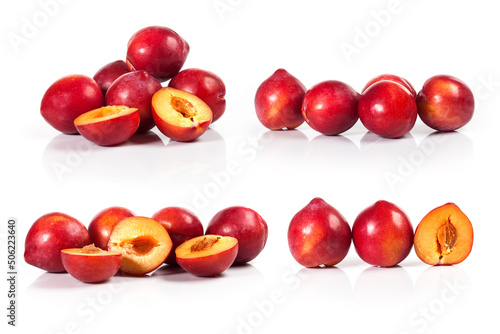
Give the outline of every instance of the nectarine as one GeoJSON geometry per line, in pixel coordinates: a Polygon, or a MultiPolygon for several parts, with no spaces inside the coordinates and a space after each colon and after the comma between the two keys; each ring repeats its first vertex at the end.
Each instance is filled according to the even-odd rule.
{"type": "Polygon", "coordinates": [[[474,235],[472,224],[466,215],[453,203],[448,203],[433,210],[426,215],[418,225],[415,233],[414,242],[415,250],[418,257],[424,262],[431,265],[441,265],[458,264],[467,258],[472,249],[474,235]]]}
{"type": "Polygon", "coordinates": [[[472,118],[474,111],[475,104],[473,94],[471,90],[464,82],[457,78],[447,75],[438,75],[428,79],[424,84],[422,89],[417,96],[418,113],[423,122],[430,127],[439,131],[454,131],[466,125],[472,118]]]}
{"type": "Polygon", "coordinates": [[[353,242],[356,251],[362,260],[370,264],[382,267],[388,267],[395,266],[406,258],[409,254],[413,245],[413,229],[410,221],[407,215],[398,207],[392,203],[381,200],[361,212],[354,221],[352,229],[353,242]]]}
{"type": "Polygon", "coordinates": [[[92,244],[81,248],[73,248],[61,250],[61,259],[64,267],[69,274],[80,281],[88,283],[92,283],[104,281],[114,276],[121,266],[122,254],[119,252],[110,252],[100,249],[92,244]]]}
{"type": "Polygon", "coordinates": [[[410,91],[402,85],[393,81],[383,80],[375,83],[368,87],[361,95],[358,106],[359,117],[364,126],[372,132],[378,135],[389,138],[396,138],[401,137],[410,131],[413,127],[417,118],[417,106],[414,98],[410,91]]]}
{"type": "Polygon", "coordinates": [[[299,80],[284,69],[278,69],[258,87],[254,101],[256,113],[259,120],[264,126],[271,130],[294,129],[301,125],[304,121],[301,108],[304,97],[306,92],[306,88],[299,80]]]}
{"type": "Polygon", "coordinates": [[[226,109],[226,99],[225,101],[226,88],[221,78],[212,72],[200,69],[192,68],[190,69],[182,70],[171,79],[168,86],[194,94],[204,101],[210,108],[213,114],[212,123],[219,119],[224,113],[226,109]]]}
{"type": "Polygon", "coordinates": [[[29,230],[26,237],[24,258],[27,263],[49,272],[66,272],[61,259],[61,250],[68,248],[79,248],[83,247],[89,243],[89,235],[85,226],[76,219],[64,213],[55,212],[44,215],[35,221],[29,230]]]}
{"type": "Polygon", "coordinates": [[[177,141],[192,141],[196,139],[206,131],[212,120],[212,112],[209,106],[202,100],[193,94],[169,87],[164,87],[154,94],[152,100],[152,110],[154,121],[161,132],[168,137],[177,141]]]}
{"type": "Polygon", "coordinates": [[[90,243],[92,243],[97,247],[103,249],[107,249],[107,245],[112,231],[115,225],[119,223],[123,219],[135,216],[133,212],[125,208],[116,206],[114,207],[110,207],[102,210],[94,216],[89,225],[88,228],[90,240],[90,243]]]}
{"type": "Polygon", "coordinates": [[[414,88],[408,80],[399,76],[391,74],[383,74],[378,76],[377,76],[370,80],[365,86],[362,91],[362,93],[373,84],[375,83],[383,80],[392,81],[400,84],[407,88],[413,97],[416,98],[417,94],[414,88]]]}
{"type": "MultiPolygon", "coordinates": [[[[168,232],[173,244],[173,251],[182,243],[195,237],[203,235],[203,225],[196,215],[192,212],[184,208],[178,207],[166,207],[155,213],[151,218],[159,222],[168,232]]],[[[166,263],[172,265],[177,265],[175,252],[171,251],[165,262],[166,263]]]]}
{"type": "Polygon", "coordinates": [[[140,118],[140,123],[137,132],[142,133],[147,131],[154,127],[154,122],[151,109],[151,103],[152,97],[162,86],[155,78],[145,71],[133,71],[135,72],[126,73],[115,80],[108,89],[105,99],[106,105],[124,105],[132,108],[136,108],[139,110],[140,118]]]}
{"type": "Polygon", "coordinates": [[[105,96],[108,89],[115,80],[122,75],[129,72],[127,64],[122,60],[118,60],[107,64],[98,70],[93,77],[93,78],[99,86],[104,96],[105,96]]]}
{"type": "Polygon", "coordinates": [[[88,140],[98,145],[105,146],[109,146],[121,144],[130,138],[138,129],[140,121],[140,115],[137,108],[130,108],[126,106],[105,106],[85,113],[77,117],[74,122],[76,128],[81,135],[88,140]]]}
{"type": "Polygon", "coordinates": [[[189,240],[180,245],[175,251],[177,261],[180,266],[187,271],[197,276],[214,276],[220,274],[231,266],[237,256],[238,250],[238,239],[228,236],[208,235],[204,235],[189,240]]]}
{"type": "Polygon", "coordinates": [[[147,71],[159,81],[162,82],[171,78],[180,71],[186,59],[190,49],[188,43],[172,29],[160,26],[150,26],[139,30],[132,36],[128,42],[126,59],[130,70],[134,71],[141,70],[147,71]]]}
{"type": "Polygon", "coordinates": [[[235,260],[235,264],[242,264],[250,261],[259,255],[266,245],[268,234],[268,228],[267,224],[261,216],[255,211],[249,208],[238,206],[233,206],[219,211],[210,221],[206,230],[206,234],[229,236],[236,238],[239,244],[238,254],[235,260]]]}
{"type": "Polygon", "coordinates": [[[127,218],[119,222],[113,229],[110,236],[107,247],[108,251],[120,252],[122,255],[122,263],[120,268],[123,272],[134,275],[144,275],[154,270],[164,263],[172,248],[172,242],[166,229],[156,221],[149,218],[136,216],[127,218]]]}
{"type": "Polygon", "coordinates": [[[309,89],[306,93],[302,103],[302,113],[304,118],[308,125],[315,130],[325,135],[337,135],[350,129],[358,121],[358,106],[360,95],[350,86],[342,82],[334,80],[329,80],[317,84],[309,89]]]}
{"type": "Polygon", "coordinates": [[[98,84],[93,79],[86,76],[85,75],[69,75],[59,79],[49,87],[42,98],[40,110],[42,116],[52,127],[61,132],[67,134],[77,134],[78,132],[74,124],[74,120],[80,115],[91,110],[98,108],[104,105],[104,97],[98,84]]]}
{"type": "Polygon", "coordinates": [[[288,244],[293,257],[302,265],[306,267],[314,267],[323,266],[327,267],[334,266],[343,260],[347,254],[351,243],[351,230],[345,218],[333,207],[320,198],[315,198],[296,214],[291,221],[288,230],[288,244]]]}

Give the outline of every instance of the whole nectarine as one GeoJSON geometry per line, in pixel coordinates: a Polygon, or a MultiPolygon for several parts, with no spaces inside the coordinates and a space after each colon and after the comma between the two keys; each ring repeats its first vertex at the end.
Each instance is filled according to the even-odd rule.
{"type": "Polygon", "coordinates": [[[127,63],[130,70],[144,70],[148,72],[160,82],[170,79],[180,71],[186,59],[189,52],[189,44],[180,36],[176,32],[169,28],[160,26],[150,26],[139,30],[129,39],[127,50],[127,63]]]}
{"type": "Polygon", "coordinates": [[[108,89],[115,80],[122,75],[129,72],[128,66],[124,60],[118,60],[107,64],[98,70],[93,77],[93,78],[99,86],[104,96],[105,96],[108,89]]]}
{"type": "Polygon", "coordinates": [[[337,135],[350,129],[358,121],[358,106],[360,95],[350,86],[342,82],[334,80],[329,80],[317,84],[309,89],[306,93],[302,103],[302,113],[307,124],[317,131],[325,135],[337,135]]]}
{"type": "Polygon", "coordinates": [[[320,198],[315,198],[296,214],[291,221],[288,230],[288,244],[293,257],[298,262],[305,267],[334,266],[343,260],[347,254],[351,243],[351,230],[345,218],[333,207],[320,198]]]}
{"type": "Polygon", "coordinates": [[[124,105],[132,108],[136,108],[139,110],[140,118],[140,123],[137,132],[142,133],[147,131],[154,127],[155,123],[153,118],[151,106],[152,97],[162,86],[157,80],[148,73],[144,71],[134,71],[123,75],[114,81],[108,89],[105,99],[106,105],[124,105]]]}
{"type": "Polygon", "coordinates": [[[295,77],[283,69],[278,69],[258,87],[254,100],[256,113],[259,120],[264,126],[271,130],[292,129],[296,128],[301,125],[304,121],[301,109],[306,90],[305,86],[295,77]]]}
{"type": "Polygon", "coordinates": [[[361,212],[354,221],[352,229],[353,243],[358,254],[364,261],[370,264],[382,267],[388,267],[395,266],[406,258],[410,252],[413,245],[413,229],[410,221],[407,215],[398,207],[392,203],[381,200],[361,212]]]}
{"type": "MultiPolygon", "coordinates": [[[[174,250],[182,243],[193,238],[203,235],[203,226],[201,222],[193,212],[181,207],[166,207],[155,213],[151,218],[159,222],[168,232],[173,244],[172,248],[174,250]]],[[[175,252],[171,251],[165,263],[172,265],[177,264],[176,259],[175,252]]]]}
{"type": "Polygon", "coordinates": [[[49,87],[42,98],[40,110],[42,116],[52,127],[61,132],[67,134],[77,134],[78,132],[74,124],[74,120],[80,115],[91,110],[104,106],[104,100],[103,95],[99,86],[92,78],[82,75],[75,75],[69,75],[59,79],[49,87]]]}
{"type": "Polygon", "coordinates": [[[113,206],[102,210],[94,216],[89,225],[88,228],[90,240],[90,243],[92,243],[97,247],[106,250],[110,235],[115,225],[119,223],[123,219],[135,216],[133,212],[123,207],[113,206]]]}
{"type": "Polygon", "coordinates": [[[204,101],[210,108],[213,114],[212,123],[219,119],[222,116],[226,109],[226,99],[225,101],[226,87],[220,77],[213,73],[202,69],[191,68],[191,69],[182,70],[171,79],[168,86],[174,88],[194,94],[204,101]]]}
{"type": "Polygon", "coordinates": [[[268,235],[268,228],[267,224],[261,216],[255,211],[249,208],[238,206],[233,206],[219,211],[210,221],[206,230],[206,234],[229,236],[237,238],[239,246],[238,254],[235,260],[235,264],[242,264],[250,261],[256,257],[264,248],[266,244],[268,235]]]}
{"type": "Polygon", "coordinates": [[[472,118],[474,111],[475,104],[473,94],[471,90],[464,82],[457,78],[447,75],[438,75],[428,79],[424,84],[422,89],[418,94],[417,99],[418,113],[423,122],[430,127],[439,131],[454,131],[466,125],[472,118]]]}
{"type": "Polygon", "coordinates": [[[29,230],[25,242],[25,248],[24,259],[29,264],[49,272],[66,272],[61,259],[61,250],[68,248],[80,248],[89,244],[89,234],[85,226],[76,219],[64,213],[55,212],[44,215],[35,221],[29,230]]]}
{"type": "Polygon", "coordinates": [[[358,107],[359,118],[365,127],[372,132],[378,135],[389,138],[396,138],[401,137],[410,131],[413,127],[417,118],[417,106],[414,98],[411,94],[409,90],[400,84],[393,81],[382,80],[375,83],[368,87],[361,95],[358,107]]]}
{"type": "Polygon", "coordinates": [[[414,88],[408,80],[399,76],[391,74],[384,74],[377,76],[370,80],[365,86],[362,91],[362,93],[369,87],[373,84],[375,83],[383,80],[392,81],[400,84],[407,88],[413,97],[416,98],[417,94],[414,88]]]}

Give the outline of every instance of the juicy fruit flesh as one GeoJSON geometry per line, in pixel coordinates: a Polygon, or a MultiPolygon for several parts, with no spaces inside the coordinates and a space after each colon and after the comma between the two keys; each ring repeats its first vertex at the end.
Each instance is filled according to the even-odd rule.
{"type": "Polygon", "coordinates": [[[466,259],[472,250],[473,242],[473,228],[471,223],[467,216],[453,203],[448,203],[429,212],[422,220],[417,227],[414,239],[415,250],[418,257],[425,263],[432,265],[444,265],[457,264],[466,259]]]}
{"type": "Polygon", "coordinates": [[[174,110],[181,114],[184,118],[190,118],[192,122],[193,120],[193,116],[196,116],[196,111],[197,111],[193,104],[186,99],[180,97],[172,96],[171,99],[171,104],[174,110]]]}
{"type": "Polygon", "coordinates": [[[164,87],[155,93],[152,100],[152,107],[158,116],[169,123],[177,126],[190,128],[204,122],[210,122],[212,118],[212,111],[208,105],[195,95],[170,87],[164,87]]]}
{"type": "Polygon", "coordinates": [[[129,217],[119,222],[114,228],[111,234],[108,245],[108,250],[113,251],[118,251],[123,255],[121,269],[124,272],[135,275],[140,275],[145,274],[155,269],[164,262],[171,250],[172,246],[172,242],[168,233],[164,227],[159,223],[152,219],[144,217],[129,217]]]}
{"type": "Polygon", "coordinates": [[[78,126],[78,125],[94,123],[101,122],[110,119],[129,114],[135,112],[138,108],[130,108],[127,106],[106,106],[96,109],[95,109],[81,115],[75,119],[74,123],[78,126]]]}
{"type": "Polygon", "coordinates": [[[83,247],[80,251],[81,253],[90,254],[101,253],[105,252],[103,250],[99,248],[94,246],[94,244],[93,244],[83,247]]]}
{"type": "Polygon", "coordinates": [[[177,257],[186,259],[191,258],[197,258],[209,256],[219,253],[223,252],[232,248],[238,244],[238,240],[234,237],[214,235],[206,235],[191,239],[178,246],[175,252],[177,257]]]}
{"type": "Polygon", "coordinates": [[[160,246],[159,242],[156,239],[149,236],[140,236],[135,238],[131,239],[124,240],[119,243],[119,247],[123,249],[127,253],[131,255],[140,256],[148,254],[156,247],[160,246]]]}
{"type": "Polygon", "coordinates": [[[76,248],[63,250],[63,252],[74,254],[91,255],[113,254],[120,254],[117,252],[109,252],[100,248],[95,246],[94,244],[90,244],[90,245],[85,246],[82,248],[76,248]]]}
{"type": "Polygon", "coordinates": [[[445,255],[450,254],[453,250],[457,242],[457,231],[451,221],[449,216],[445,223],[440,226],[437,233],[437,238],[438,252],[441,254],[440,259],[445,255]]]}
{"type": "Polygon", "coordinates": [[[206,236],[208,237],[203,237],[201,240],[197,241],[191,246],[190,251],[193,252],[197,252],[205,250],[210,248],[221,239],[217,236],[206,236]]]}

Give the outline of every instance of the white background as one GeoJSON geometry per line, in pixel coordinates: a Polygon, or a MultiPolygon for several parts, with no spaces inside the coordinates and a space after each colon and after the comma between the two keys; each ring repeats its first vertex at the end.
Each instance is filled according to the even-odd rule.
{"type": "Polygon", "coordinates": [[[497,328],[499,290],[496,276],[498,225],[498,115],[500,84],[498,32],[500,23],[493,1],[313,1],[216,0],[194,1],[61,1],[45,15],[43,1],[30,0],[4,3],[1,13],[2,30],[1,213],[2,224],[1,267],[6,268],[6,218],[18,218],[18,328],[6,326],[6,281],[2,279],[2,327],[14,332],[63,333],[177,331],[211,333],[257,333],[333,331],[341,333],[407,333],[470,332],[479,328],[497,328]],[[205,225],[216,212],[228,206],[243,205],[258,211],[269,224],[269,240],[264,252],[246,267],[232,268],[219,277],[204,279],[163,268],[144,278],[116,277],[101,285],[82,284],[66,274],[48,274],[23,262],[24,238],[31,224],[44,213],[62,211],[87,224],[98,211],[113,205],[125,206],[139,215],[150,216],[162,207],[177,205],[193,209],[205,225]],[[227,85],[227,111],[200,140],[192,143],[171,142],[157,130],[117,147],[98,147],[77,136],[62,135],[48,125],[39,114],[40,99],[51,83],[66,74],[79,73],[91,76],[104,64],[125,57],[127,41],[134,32],[148,25],[162,25],[175,29],[192,47],[184,68],[197,67],[216,72],[227,85]],[[419,90],[426,79],[437,74],[451,74],[464,80],[476,94],[476,110],[473,120],[459,132],[436,135],[419,120],[410,134],[399,140],[385,140],[368,133],[359,122],[341,137],[324,137],[303,124],[295,131],[269,132],[257,121],[252,100],[259,84],[282,66],[309,87],[328,78],[344,81],[359,91],[370,78],[386,72],[404,76],[419,90]],[[472,253],[464,263],[451,267],[430,267],[419,261],[414,252],[397,268],[381,269],[364,264],[352,247],[346,259],[334,269],[305,269],[298,266],[288,251],[286,236],[288,225],[294,214],[318,195],[342,212],[351,225],[359,211],[381,199],[392,201],[407,213],[415,226],[428,211],[447,202],[454,202],[471,218],[476,236],[472,253]],[[348,43],[358,50],[347,58],[340,49],[348,43]],[[8,39],[17,34],[26,40],[15,47],[8,39]],[[374,18],[389,9],[393,12],[380,24],[374,18]],[[36,23],[39,27],[27,35],[26,22],[36,23]],[[359,32],[368,29],[370,36],[362,41],[359,32]],[[391,184],[387,177],[399,175],[398,182],[391,184]]]}

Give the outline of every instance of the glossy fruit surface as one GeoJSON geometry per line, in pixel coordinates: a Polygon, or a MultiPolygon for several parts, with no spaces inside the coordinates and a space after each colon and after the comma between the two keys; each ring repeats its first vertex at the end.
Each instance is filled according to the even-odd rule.
{"type": "Polygon", "coordinates": [[[401,137],[408,133],[413,127],[417,118],[417,106],[415,100],[409,91],[401,85],[392,81],[382,80],[368,87],[361,95],[358,107],[359,118],[365,127],[370,131],[378,135],[389,138],[396,138],[401,137]]]}
{"type": "Polygon", "coordinates": [[[352,227],[353,243],[358,254],[364,261],[370,264],[382,267],[388,267],[395,266],[406,258],[410,252],[413,245],[413,229],[410,221],[406,214],[398,207],[392,203],[381,200],[361,212],[357,217],[352,227]]]}
{"type": "Polygon", "coordinates": [[[288,231],[288,244],[293,257],[302,265],[306,267],[314,267],[323,266],[327,267],[334,266],[343,260],[347,254],[351,243],[351,229],[345,218],[333,207],[320,198],[315,198],[295,215],[290,223],[288,231]]]}
{"type": "Polygon", "coordinates": [[[160,26],[150,26],[137,31],[130,39],[128,43],[127,54],[127,63],[131,71],[143,70],[149,73],[159,81],[162,82],[170,79],[180,71],[186,59],[190,49],[188,43],[172,29],[160,26]]]}

